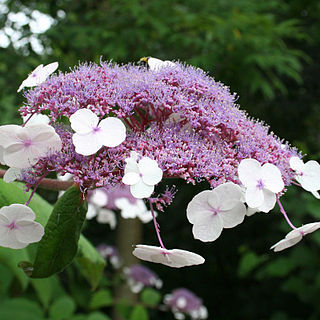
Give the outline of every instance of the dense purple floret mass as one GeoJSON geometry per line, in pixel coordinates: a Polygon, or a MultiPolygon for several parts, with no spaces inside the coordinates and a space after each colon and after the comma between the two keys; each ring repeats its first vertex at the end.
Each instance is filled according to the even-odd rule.
{"type": "Polygon", "coordinates": [[[226,181],[238,183],[237,168],[241,160],[247,158],[257,159],[261,164],[272,163],[280,169],[285,184],[289,185],[294,175],[289,166],[289,158],[297,155],[297,151],[269,132],[269,128],[261,123],[251,119],[235,103],[235,95],[230,93],[229,88],[218,82],[199,69],[177,63],[174,67],[164,67],[157,71],[132,65],[119,65],[111,63],[101,63],[101,65],[91,64],[81,65],[70,72],[51,77],[45,82],[37,87],[26,92],[27,103],[20,110],[22,115],[33,113],[47,113],[63,142],[62,151],[57,155],[41,159],[34,168],[33,175],[41,175],[50,170],[72,173],[76,182],[85,188],[100,187],[119,183],[123,175],[124,159],[129,156],[130,151],[136,151],[141,156],[147,156],[157,161],[165,177],[180,177],[192,183],[205,179],[214,187],[226,181]],[[120,146],[113,148],[102,147],[94,156],[82,156],[76,153],[72,141],[72,130],[68,124],[61,126],[59,122],[67,122],[71,115],[80,108],[88,108],[101,118],[115,116],[121,119],[127,126],[127,138],[120,146]]]}

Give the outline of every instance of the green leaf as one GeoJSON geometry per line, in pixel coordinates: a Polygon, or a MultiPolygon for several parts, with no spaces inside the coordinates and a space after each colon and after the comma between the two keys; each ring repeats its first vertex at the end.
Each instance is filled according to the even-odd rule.
{"type": "Polygon", "coordinates": [[[113,302],[113,299],[110,291],[105,289],[94,293],[89,304],[90,309],[98,309],[102,307],[110,306],[113,302]]]}
{"type": "Polygon", "coordinates": [[[250,272],[262,263],[266,261],[268,259],[267,255],[263,255],[259,256],[254,252],[246,252],[242,257],[240,261],[238,269],[238,273],[239,277],[243,277],[247,276],[250,272]]]}
{"type": "Polygon", "coordinates": [[[147,320],[149,319],[148,314],[146,310],[143,306],[139,305],[137,305],[133,310],[130,317],[130,320],[147,320]]]}
{"type": "Polygon", "coordinates": [[[75,186],[71,186],[56,203],[45,228],[45,233],[38,245],[38,249],[33,267],[32,278],[42,278],[47,277],[55,273],[62,271],[65,267],[71,263],[77,253],[79,239],[82,226],[84,222],[87,210],[87,204],[83,201],[81,191],[75,186]]]}
{"type": "Polygon", "coordinates": [[[154,306],[158,305],[161,300],[161,294],[157,291],[155,289],[149,288],[145,288],[147,289],[144,289],[141,295],[141,299],[143,303],[150,306],[154,306]]]}
{"type": "Polygon", "coordinates": [[[95,312],[91,313],[88,317],[87,320],[111,320],[108,316],[100,312],[95,312]]]}
{"type": "Polygon", "coordinates": [[[97,287],[100,281],[104,268],[106,264],[105,261],[98,252],[91,244],[86,238],[82,237],[79,242],[79,250],[77,260],[82,268],[82,272],[91,285],[93,291],[97,287]]]}
{"type": "Polygon", "coordinates": [[[0,265],[0,299],[2,299],[2,296],[6,296],[12,280],[14,276],[10,269],[5,266],[1,264],[0,265]]]}
{"type": "Polygon", "coordinates": [[[20,298],[13,299],[2,301],[0,304],[0,319],[3,320],[31,320],[29,319],[36,320],[44,320],[43,312],[40,307],[36,302],[30,301],[26,299],[20,298]]]}
{"type": "Polygon", "coordinates": [[[73,314],[76,308],[75,302],[71,298],[67,296],[63,296],[54,301],[49,310],[50,319],[53,320],[62,320],[69,319],[73,314]]]}
{"type": "Polygon", "coordinates": [[[8,267],[19,281],[22,290],[26,289],[27,285],[28,285],[29,279],[23,271],[19,268],[18,267],[19,262],[23,260],[29,260],[29,257],[26,249],[22,249],[16,250],[8,248],[0,247],[0,262],[4,265],[8,267]]]}

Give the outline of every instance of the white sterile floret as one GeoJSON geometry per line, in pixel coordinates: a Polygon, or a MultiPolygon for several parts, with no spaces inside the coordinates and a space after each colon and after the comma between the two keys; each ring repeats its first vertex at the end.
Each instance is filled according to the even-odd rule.
{"type": "Polygon", "coordinates": [[[71,127],[77,133],[74,133],[72,139],[77,153],[87,156],[94,154],[103,146],[110,147],[115,147],[121,144],[126,139],[126,128],[120,119],[113,117],[109,117],[104,119],[99,122],[98,116],[89,109],[80,109],[70,116],[71,127]]]}
{"type": "MultiPolygon", "coordinates": [[[[151,221],[152,220],[152,216],[151,211],[148,211],[146,206],[143,200],[138,199],[134,202],[136,203],[131,203],[128,198],[124,197],[123,197],[115,199],[115,203],[116,207],[121,210],[121,215],[124,219],[133,218],[139,218],[143,223],[147,223],[151,221]]],[[[155,217],[157,215],[156,211],[155,213],[155,217]]]]}
{"type": "Polygon", "coordinates": [[[3,181],[7,183],[10,183],[16,180],[20,180],[22,174],[21,169],[12,167],[7,169],[3,177],[3,181]]]}
{"type": "Polygon", "coordinates": [[[50,119],[47,115],[41,114],[27,114],[27,115],[22,117],[23,121],[24,124],[27,120],[27,122],[25,126],[28,126],[34,124],[49,124],[50,120],[50,119]]]}
{"type": "Polygon", "coordinates": [[[156,58],[151,57],[147,58],[147,63],[150,69],[150,70],[155,71],[159,71],[161,68],[166,67],[170,67],[175,66],[175,63],[172,62],[167,60],[164,61],[157,58],[156,58]]]}
{"type": "Polygon", "coordinates": [[[187,217],[190,223],[193,224],[193,232],[194,238],[206,242],[216,240],[220,235],[224,227],[225,228],[231,228],[243,222],[246,212],[246,208],[242,201],[242,191],[240,187],[232,182],[228,182],[220,185],[212,190],[207,190],[200,193],[195,196],[188,205],[187,210],[187,217]]]}
{"type": "Polygon", "coordinates": [[[293,246],[302,240],[303,236],[304,236],[317,230],[320,228],[320,222],[313,222],[315,223],[310,223],[298,228],[293,230],[287,234],[285,238],[281,240],[271,247],[270,249],[275,251],[276,252],[281,251],[285,249],[293,246]]]}
{"type": "Polygon", "coordinates": [[[252,208],[257,208],[259,211],[268,212],[273,208],[276,202],[276,194],[283,190],[284,186],[280,170],[273,164],[267,163],[262,166],[257,160],[253,159],[245,159],[240,162],[238,169],[239,178],[242,183],[246,189],[245,194],[245,200],[248,206],[252,208]]]}
{"type": "Polygon", "coordinates": [[[295,174],[295,179],[299,182],[304,189],[313,193],[315,197],[319,198],[316,195],[316,191],[320,190],[320,166],[318,162],[313,160],[311,160],[305,163],[298,157],[291,157],[289,162],[290,164],[291,169],[295,171],[296,175],[295,174]]]}
{"type": "Polygon", "coordinates": [[[162,170],[159,167],[157,162],[148,157],[144,157],[139,161],[137,161],[137,156],[136,152],[131,152],[130,157],[125,159],[126,163],[122,180],[123,183],[130,186],[130,191],[133,196],[138,199],[146,198],[150,197],[154,190],[154,186],[161,181],[163,174],[162,170]]]}
{"type": "Polygon", "coordinates": [[[13,204],[9,206],[5,206],[0,209],[0,246],[6,247],[14,249],[20,249],[26,247],[30,243],[32,243],[40,241],[44,233],[44,229],[41,224],[34,221],[35,217],[35,213],[28,207],[24,205],[20,204],[13,204]]]}
{"type": "Polygon", "coordinates": [[[114,230],[117,224],[116,216],[114,212],[112,210],[106,209],[99,209],[98,211],[97,218],[97,222],[101,223],[102,224],[109,224],[110,228],[113,230],[114,230]]]}
{"type": "Polygon", "coordinates": [[[42,83],[54,72],[55,72],[58,67],[58,62],[54,62],[44,66],[43,65],[43,64],[40,65],[29,74],[28,78],[24,80],[16,92],[20,92],[24,87],[33,87],[38,85],[42,83]]]}
{"type": "Polygon", "coordinates": [[[6,165],[20,169],[29,168],[37,162],[39,158],[47,156],[61,150],[62,145],[60,137],[51,126],[44,124],[35,124],[25,127],[14,125],[5,125],[0,127],[0,145],[3,149],[3,159],[6,165]]]}
{"type": "Polygon", "coordinates": [[[147,245],[136,245],[133,254],[139,259],[151,262],[164,264],[165,265],[176,268],[179,268],[187,266],[203,264],[206,260],[201,256],[192,252],[186,251],[187,250],[173,249],[169,250],[159,247],[147,245]]]}

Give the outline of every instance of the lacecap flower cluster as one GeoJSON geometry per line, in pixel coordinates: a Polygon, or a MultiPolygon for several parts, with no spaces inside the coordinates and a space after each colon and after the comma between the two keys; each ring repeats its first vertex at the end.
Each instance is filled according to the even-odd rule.
{"type": "MultiPolygon", "coordinates": [[[[137,245],[132,253],[142,259],[176,267],[203,263],[204,259],[197,254],[178,249],[167,250],[162,241],[153,206],[161,210],[172,201],[174,193],[169,187],[163,195],[155,196],[156,185],[165,178],[181,178],[192,184],[205,180],[210,184],[210,189],[195,196],[188,206],[187,217],[192,225],[195,238],[204,241],[215,241],[224,228],[231,228],[241,223],[245,217],[257,212],[269,212],[277,203],[297,238],[317,229],[317,224],[311,228],[296,228],[289,219],[280,201],[280,197],[293,181],[319,198],[320,182],[320,166],[315,160],[304,164],[298,151],[272,133],[266,125],[249,117],[236,103],[236,96],[225,86],[199,69],[177,62],[164,61],[154,58],[142,58],[147,65],[119,65],[109,62],[83,64],[68,72],[49,76],[55,70],[56,64],[35,69],[19,88],[35,87],[24,92],[26,102],[20,109],[21,114],[26,120],[22,126],[9,125],[0,127],[0,160],[12,170],[7,180],[12,181],[15,177],[25,182],[28,188],[36,186],[42,178],[53,171],[60,175],[71,174],[74,182],[85,193],[90,190],[103,188],[109,190],[127,185],[135,199],[147,199],[160,246],[137,245]],[[32,123],[33,118],[47,116],[46,123],[32,123]],[[46,138],[51,143],[45,144],[46,138]]],[[[285,238],[281,243],[272,247],[276,252],[295,244],[285,238]]],[[[118,209],[129,208],[127,199],[118,202],[118,209]]]]}

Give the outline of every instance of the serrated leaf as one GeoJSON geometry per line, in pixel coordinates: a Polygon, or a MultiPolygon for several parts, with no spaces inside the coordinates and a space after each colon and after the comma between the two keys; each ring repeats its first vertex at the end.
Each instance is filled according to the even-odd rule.
{"type": "Polygon", "coordinates": [[[78,247],[78,243],[82,226],[84,222],[87,210],[87,204],[83,201],[81,191],[75,186],[70,187],[56,203],[45,228],[45,234],[39,243],[35,260],[33,267],[32,278],[44,278],[61,271],[72,262],[77,253],[78,247]]]}
{"type": "Polygon", "coordinates": [[[63,296],[54,301],[50,307],[49,311],[50,319],[53,320],[69,320],[70,318],[73,314],[76,308],[75,302],[71,298],[67,296],[63,296]]]}
{"type": "Polygon", "coordinates": [[[141,299],[143,303],[150,306],[154,306],[158,305],[161,300],[161,294],[157,291],[155,289],[149,288],[147,288],[143,290],[141,294],[141,299]]]}
{"type": "Polygon", "coordinates": [[[104,289],[94,293],[89,304],[90,309],[98,309],[102,307],[110,306],[113,302],[113,299],[110,291],[104,289]]]}
{"type": "Polygon", "coordinates": [[[149,319],[147,311],[143,306],[139,305],[137,305],[133,310],[130,316],[130,320],[147,320],[149,319]]]}

